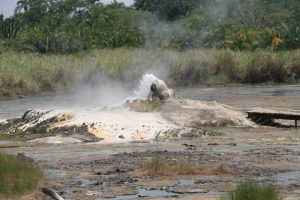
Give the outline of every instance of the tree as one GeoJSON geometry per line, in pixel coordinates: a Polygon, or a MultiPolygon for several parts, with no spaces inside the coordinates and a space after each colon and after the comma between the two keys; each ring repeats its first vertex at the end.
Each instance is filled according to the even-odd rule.
{"type": "Polygon", "coordinates": [[[154,13],[157,14],[160,19],[166,20],[173,21],[182,17],[189,11],[199,6],[200,0],[135,0],[134,5],[134,7],[138,10],[149,11],[154,13]]]}
{"type": "Polygon", "coordinates": [[[20,13],[23,8],[25,13],[26,11],[27,13],[29,6],[29,1],[31,0],[18,0],[17,3],[16,7],[14,11],[15,14],[20,13]]]}

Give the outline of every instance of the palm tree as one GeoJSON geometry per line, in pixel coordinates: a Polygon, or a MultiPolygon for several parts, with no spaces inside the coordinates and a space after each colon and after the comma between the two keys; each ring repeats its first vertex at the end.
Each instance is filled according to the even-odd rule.
{"type": "Polygon", "coordinates": [[[19,11],[20,13],[23,8],[25,13],[26,12],[27,12],[29,8],[29,4],[30,0],[18,0],[17,3],[16,7],[14,11],[15,14],[19,13],[19,11]]]}

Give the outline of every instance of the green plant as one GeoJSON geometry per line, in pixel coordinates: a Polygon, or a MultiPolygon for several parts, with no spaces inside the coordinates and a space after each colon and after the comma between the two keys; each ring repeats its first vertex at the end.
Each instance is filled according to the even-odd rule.
{"type": "Polygon", "coordinates": [[[222,197],[221,199],[224,200],[282,200],[282,198],[278,190],[274,186],[270,185],[265,185],[257,183],[252,180],[248,180],[238,184],[237,188],[233,191],[229,192],[227,195],[222,197]]]}
{"type": "Polygon", "coordinates": [[[21,25],[20,26],[20,22],[17,17],[12,17],[4,19],[3,15],[0,15],[0,32],[1,30],[0,36],[2,36],[2,38],[8,39],[12,39],[16,37],[17,34],[20,29],[21,25]]]}
{"type": "Polygon", "coordinates": [[[290,24],[283,23],[282,26],[281,33],[284,39],[283,41],[284,41],[282,45],[280,46],[284,46],[287,49],[295,49],[300,48],[300,28],[299,23],[288,23],[290,24]]]}
{"type": "Polygon", "coordinates": [[[42,179],[43,175],[40,169],[30,164],[20,160],[16,159],[16,157],[5,154],[0,152],[0,195],[17,195],[29,192],[35,189],[41,179],[42,179]]]}

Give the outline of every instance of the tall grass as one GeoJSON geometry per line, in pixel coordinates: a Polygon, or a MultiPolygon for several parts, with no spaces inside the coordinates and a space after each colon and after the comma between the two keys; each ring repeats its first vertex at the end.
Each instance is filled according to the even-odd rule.
{"type": "Polygon", "coordinates": [[[15,157],[8,155],[4,154],[0,152],[0,198],[2,194],[3,195],[17,195],[26,193],[31,191],[35,189],[37,186],[42,177],[42,172],[36,167],[32,165],[16,159],[15,157]]]}
{"type": "Polygon", "coordinates": [[[248,181],[241,182],[234,191],[230,192],[225,196],[220,199],[225,200],[282,200],[282,198],[279,192],[274,186],[270,185],[264,185],[256,183],[255,182],[251,180],[246,180],[248,181]]]}
{"type": "Polygon", "coordinates": [[[133,82],[138,80],[145,71],[151,72],[155,71],[170,84],[180,86],[195,86],[205,83],[213,84],[218,83],[292,83],[299,82],[300,78],[300,50],[291,51],[277,52],[259,50],[251,52],[236,52],[228,50],[219,50],[213,49],[205,50],[195,49],[182,52],[159,49],[140,49],[120,48],[118,49],[108,49],[94,50],[67,55],[44,55],[32,53],[25,53],[7,52],[0,54],[0,96],[11,96],[36,93],[47,91],[56,91],[71,87],[75,84],[89,79],[96,74],[105,74],[112,79],[116,79],[126,82],[133,82]]]}

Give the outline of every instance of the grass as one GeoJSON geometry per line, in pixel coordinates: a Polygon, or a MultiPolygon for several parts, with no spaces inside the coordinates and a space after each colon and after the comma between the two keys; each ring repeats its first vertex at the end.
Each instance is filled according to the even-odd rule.
{"type": "Polygon", "coordinates": [[[228,193],[227,196],[223,196],[220,200],[282,200],[282,198],[279,192],[274,186],[270,185],[265,185],[257,183],[251,180],[246,180],[248,181],[241,182],[234,191],[228,193]]]}
{"type": "Polygon", "coordinates": [[[26,163],[17,159],[13,156],[7,155],[0,152],[0,198],[2,194],[3,196],[12,195],[19,195],[27,193],[34,190],[37,186],[43,175],[41,171],[36,167],[28,163],[26,163]]]}
{"type": "Polygon", "coordinates": [[[174,86],[196,86],[200,84],[239,83],[297,83],[300,79],[300,50],[276,52],[264,50],[241,52],[237,52],[226,50],[206,49],[208,50],[194,49],[181,52],[169,50],[157,49],[142,49],[121,48],[117,49],[105,49],[88,51],[67,55],[61,55],[28,53],[6,52],[0,54],[0,97],[32,94],[42,92],[63,90],[69,88],[75,88],[79,85],[93,79],[93,77],[104,74],[111,79],[114,79],[130,85],[136,85],[139,79],[145,71],[153,72],[174,86]]]}
{"type": "Polygon", "coordinates": [[[158,156],[154,156],[148,161],[144,163],[143,164],[140,169],[138,169],[135,173],[135,175],[140,176],[166,176],[187,175],[210,175],[231,174],[235,174],[234,170],[227,166],[223,164],[220,165],[216,167],[207,166],[203,166],[195,164],[187,163],[178,163],[171,165],[164,159],[162,157],[158,156]]]}

